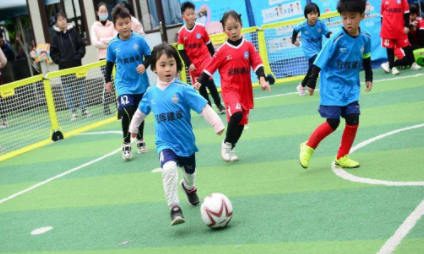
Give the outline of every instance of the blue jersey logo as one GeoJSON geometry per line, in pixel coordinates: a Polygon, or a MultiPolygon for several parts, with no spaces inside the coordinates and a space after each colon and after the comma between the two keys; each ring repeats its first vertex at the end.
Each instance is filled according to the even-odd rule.
{"type": "Polygon", "coordinates": [[[197,39],[200,39],[201,38],[201,34],[199,33],[197,33],[196,36],[197,39]]]}
{"type": "Polygon", "coordinates": [[[244,54],[244,58],[247,59],[249,59],[249,53],[247,50],[244,54]]]}
{"type": "Polygon", "coordinates": [[[172,99],[172,101],[175,105],[176,104],[179,102],[179,99],[177,95],[174,95],[172,99]]]}

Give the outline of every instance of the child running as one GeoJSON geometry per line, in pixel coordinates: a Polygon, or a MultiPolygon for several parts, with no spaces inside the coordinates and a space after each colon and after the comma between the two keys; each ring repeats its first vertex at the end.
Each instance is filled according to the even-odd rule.
{"type": "Polygon", "coordinates": [[[200,203],[195,185],[196,173],[196,165],[195,154],[198,150],[192,128],[190,111],[193,110],[204,117],[209,124],[214,127],[216,134],[221,135],[225,128],[221,119],[207,103],[207,101],[201,96],[190,86],[185,84],[180,81],[175,79],[178,71],[181,71],[182,65],[180,58],[176,49],[170,45],[162,44],[153,48],[151,62],[151,68],[158,76],[158,81],[156,85],[148,89],[138,107],[130,126],[130,131],[134,138],[137,133],[138,127],[144,120],[148,114],[152,111],[155,116],[155,127],[156,135],[155,142],[159,156],[160,163],[163,170],[162,180],[166,198],[171,211],[171,225],[176,225],[186,222],[179,204],[178,193],[178,167],[182,167],[183,178],[179,184],[186,195],[190,206],[196,206],[200,203]]]}
{"type": "Polygon", "coordinates": [[[211,76],[218,68],[221,78],[222,97],[227,108],[227,116],[228,126],[225,139],[222,143],[221,156],[224,161],[228,162],[240,160],[235,154],[234,148],[241,136],[245,125],[248,124],[249,110],[254,108],[253,93],[251,78],[250,73],[251,66],[258,77],[261,89],[271,91],[270,85],[266,82],[262,61],[257,51],[252,43],[245,40],[241,35],[242,24],[241,15],[234,11],[230,11],[225,13],[221,21],[224,31],[228,38],[225,44],[219,48],[201,75],[198,81],[194,86],[197,90],[201,86],[205,86],[211,76]]]}
{"type": "MultiPolygon", "coordinates": [[[[182,17],[186,23],[178,32],[178,50],[186,66],[189,67],[189,72],[193,84],[195,83],[215,52],[214,48],[205,27],[201,24],[195,22],[195,7],[193,3],[189,2],[184,2],[181,6],[182,17]]],[[[209,105],[211,104],[207,90],[208,88],[215,103],[218,109],[218,112],[222,114],[225,113],[225,109],[222,105],[216,86],[212,77],[206,82],[206,86],[201,86],[199,90],[200,94],[207,100],[209,105]]]]}
{"type": "MultiPolygon", "coordinates": [[[[113,93],[112,88],[111,76],[113,67],[116,62],[116,69],[115,84],[118,96],[118,110],[121,117],[122,115],[122,127],[124,140],[122,150],[123,150],[122,157],[125,161],[132,158],[131,145],[131,136],[128,131],[129,125],[138,105],[149,85],[149,81],[145,69],[149,66],[151,52],[149,47],[143,37],[131,30],[131,16],[128,10],[120,6],[116,6],[112,12],[112,19],[116,30],[118,34],[109,44],[107,52],[106,78],[106,89],[109,93],[113,93]]],[[[144,123],[139,128],[137,134],[137,149],[139,154],[144,153],[148,151],[143,139],[144,123]]]]}
{"type": "Polygon", "coordinates": [[[322,117],[328,119],[314,131],[307,142],[301,144],[299,160],[302,167],[306,169],[309,165],[309,161],[313,153],[321,141],[336,130],[340,122],[340,117],[345,118],[346,124],[339,149],[335,161],[335,166],[345,168],[358,168],[361,164],[349,158],[349,152],[355,138],[359,124],[360,107],[358,102],[360,93],[360,84],[359,73],[363,65],[365,70],[366,88],[367,92],[371,91],[372,87],[373,74],[371,66],[371,39],[369,34],[362,32],[359,26],[361,21],[365,16],[366,0],[340,0],[337,5],[337,9],[342,18],[343,28],[333,35],[318,56],[314,63],[307,84],[310,94],[313,95],[319,73],[321,71],[320,103],[319,112],[322,117]]]}
{"type": "Polygon", "coordinates": [[[328,29],[324,22],[319,19],[320,15],[320,11],[318,6],[314,3],[310,3],[305,6],[304,15],[307,20],[303,21],[294,28],[292,36],[292,42],[296,47],[302,46],[305,56],[308,59],[309,67],[306,75],[302,82],[297,86],[297,90],[300,96],[305,96],[305,87],[309,77],[311,73],[312,66],[322,47],[322,38],[323,34],[326,38],[330,38],[332,32],[328,30],[328,29]],[[302,44],[297,40],[298,33],[302,33],[301,40],[302,44]]]}

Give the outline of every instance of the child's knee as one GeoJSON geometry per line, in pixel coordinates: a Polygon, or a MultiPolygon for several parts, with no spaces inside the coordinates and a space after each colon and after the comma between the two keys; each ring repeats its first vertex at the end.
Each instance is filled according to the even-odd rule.
{"type": "Polygon", "coordinates": [[[327,122],[334,131],[337,129],[340,123],[340,119],[335,119],[329,118],[328,117],[327,122]]]}
{"type": "Polygon", "coordinates": [[[350,114],[345,117],[346,123],[347,125],[354,126],[359,124],[359,114],[350,114]]]}

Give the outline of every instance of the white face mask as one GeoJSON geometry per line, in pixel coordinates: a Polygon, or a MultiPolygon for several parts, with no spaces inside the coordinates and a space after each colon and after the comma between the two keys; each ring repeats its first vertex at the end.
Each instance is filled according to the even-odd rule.
{"type": "Polygon", "coordinates": [[[104,21],[108,18],[108,14],[102,14],[104,15],[99,15],[99,20],[104,21]]]}

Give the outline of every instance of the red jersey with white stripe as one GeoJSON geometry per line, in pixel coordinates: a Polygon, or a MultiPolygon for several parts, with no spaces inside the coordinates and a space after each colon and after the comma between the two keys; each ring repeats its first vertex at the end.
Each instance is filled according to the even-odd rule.
{"type": "Polygon", "coordinates": [[[405,25],[404,14],[409,12],[409,6],[407,0],[382,0],[381,10],[381,14],[383,18],[382,21],[382,25],[381,30],[380,37],[386,39],[402,39],[406,36],[404,30],[405,25]]]}
{"type": "Polygon", "coordinates": [[[415,21],[416,21],[416,23],[412,22],[410,23],[416,30],[417,31],[413,31],[413,29],[410,29],[410,33],[413,38],[410,44],[419,45],[418,37],[417,36],[417,32],[420,30],[424,30],[424,22],[423,18],[419,17],[417,17],[415,21]]]}
{"type": "Polygon", "coordinates": [[[189,59],[196,67],[196,71],[189,74],[198,78],[202,72],[205,68],[211,57],[206,45],[211,41],[209,36],[204,26],[196,22],[192,30],[187,30],[186,26],[183,26],[178,33],[178,44],[182,44],[189,59]]]}
{"type": "Polygon", "coordinates": [[[237,102],[240,103],[241,107],[246,110],[253,109],[254,105],[253,98],[253,94],[251,78],[251,66],[255,72],[259,67],[263,66],[260,56],[254,45],[250,42],[243,39],[241,43],[237,47],[232,45],[227,42],[222,46],[218,50],[213,57],[204,71],[211,76],[218,68],[221,78],[222,97],[226,105],[237,102]]]}

